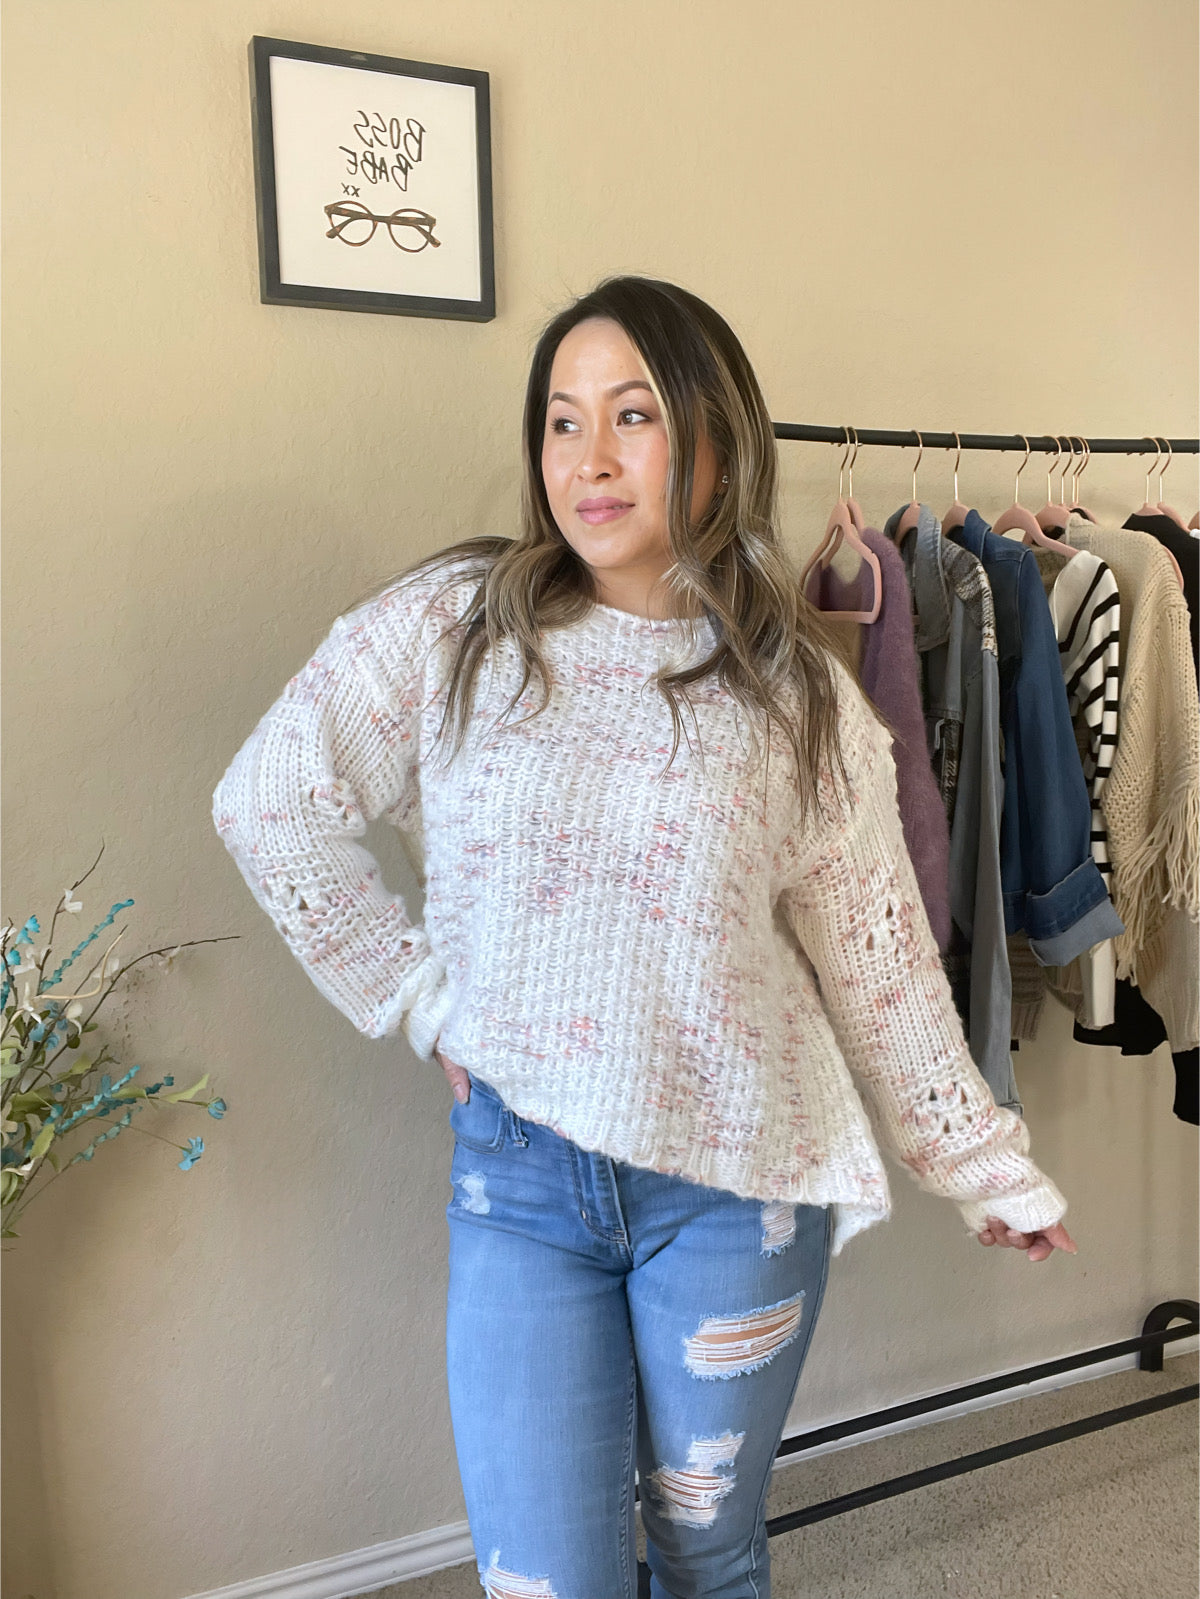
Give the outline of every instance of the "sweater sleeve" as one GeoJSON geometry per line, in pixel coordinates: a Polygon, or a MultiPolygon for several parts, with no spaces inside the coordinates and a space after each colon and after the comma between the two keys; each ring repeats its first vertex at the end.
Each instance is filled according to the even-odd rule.
{"type": "Polygon", "coordinates": [[[856,687],[840,669],[840,727],[849,785],[838,793],[827,775],[821,786],[822,816],[814,815],[785,852],[781,906],[819,981],[822,999],[843,1056],[870,1104],[884,1137],[921,1188],[956,1202],[970,1233],[981,1232],[990,1213],[1021,1230],[1034,1231],[1059,1221],[1067,1207],[1062,1195],[1029,1159],[1029,1128],[1015,1112],[997,1105],[968,1050],[904,840],[897,803],[895,769],[886,734],[867,709],[856,687]]]}
{"type": "Polygon", "coordinates": [[[214,825],[255,897],[315,985],[367,1037],[382,1038],[402,1027],[416,1055],[429,1060],[450,1002],[445,968],[422,928],[413,925],[402,899],[384,889],[378,862],[357,840],[368,822],[385,815],[400,824],[418,808],[417,718],[422,689],[416,666],[383,704],[382,671],[360,613],[338,620],[322,645],[262,718],[221,779],[213,798],[214,825]]]}

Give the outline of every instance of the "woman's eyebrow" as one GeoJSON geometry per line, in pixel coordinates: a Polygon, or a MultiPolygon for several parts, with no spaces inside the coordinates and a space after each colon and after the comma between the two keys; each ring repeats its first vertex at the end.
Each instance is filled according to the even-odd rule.
{"type": "MultiPolygon", "coordinates": [[[[612,387],[607,392],[607,397],[612,398],[632,389],[640,388],[653,393],[649,385],[642,380],[629,380],[612,387]]],[[[561,391],[556,391],[549,396],[548,404],[558,399],[570,404],[579,404],[577,398],[561,391]]]]}

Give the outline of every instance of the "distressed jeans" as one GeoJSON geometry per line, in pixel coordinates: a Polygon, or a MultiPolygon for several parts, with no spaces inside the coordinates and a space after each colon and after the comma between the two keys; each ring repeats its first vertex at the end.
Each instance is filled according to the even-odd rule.
{"type": "Polygon", "coordinates": [[[489,1599],[633,1599],[637,1592],[633,1478],[636,1464],[653,1599],[765,1599],[771,1593],[765,1511],[769,1475],[825,1290],[833,1213],[822,1207],[751,1200],[589,1153],[546,1126],[520,1120],[486,1083],[472,1075],[469,1101],[454,1105],[447,1342],[448,1384],[456,1448],[481,1583],[489,1599]]]}

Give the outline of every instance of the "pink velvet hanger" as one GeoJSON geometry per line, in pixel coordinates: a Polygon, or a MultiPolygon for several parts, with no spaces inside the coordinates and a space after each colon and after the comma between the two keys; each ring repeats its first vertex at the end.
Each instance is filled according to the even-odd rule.
{"type": "Polygon", "coordinates": [[[1038,519],[1026,508],[1019,503],[1019,480],[1030,458],[1031,450],[1026,435],[1020,435],[1025,443],[1026,453],[1023,461],[1015,476],[1014,489],[1014,503],[1000,517],[994,525],[993,532],[1002,535],[1020,529],[1025,534],[1023,542],[1029,545],[1039,545],[1063,551],[1069,555],[1078,553],[1061,540],[1048,538],[1038,519]]]}
{"type": "MultiPolygon", "coordinates": [[[[1057,451],[1054,463],[1047,470],[1047,502],[1036,515],[1036,519],[1043,532],[1049,533],[1051,529],[1057,529],[1060,533],[1066,530],[1069,522],[1069,512],[1064,502],[1052,502],[1051,478],[1058,465],[1063,453],[1059,436],[1055,435],[1057,451]]],[[[1065,486],[1065,470],[1062,478],[1065,486]]]]}
{"type": "Polygon", "coordinates": [[[969,509],[959,500],[958,477],[958,470],[961,457],[961,436],[955,431],[957,451],[953,475],[953,483],[954,501],[942,522],[942,535],[946,536],[954,529],[963,528],[969,509]]]}
{"type": "MultiPolygon", "coordinates": [[[[813,604],[819,608],[819,587],[816,595],[809,595],[809,581],[812,576],[827,568],[843,542],[858,555],[863,566],[872,573],[874,589],[873,603],[867,610],[851,611],[822,611],[823,615],[832,620],[871,623],[879,617],[882,601],[882,576],[878,558],[863,542],[859,535],[863,527],[860,510],[854,501],[843,498],[842,481],[850,451],[849,435],[847,432],[847,448],[839,468],[838,496],[819,548],[801,571],[801,588],[813,604]]],[[[853,448],[856,457],[858,445],[855,437],[853,448]]]]}
{"type": "Polygon", "coordinates": [[[874,622],[880,614],[882,599],[882,576],[878,558],[861,540],[852,520],[847,502],[839,496],[827,525],[821,546],[802,571],[801,582],[803,590],[812,603],[820,609],[817,597],[809,592],[809,580],[818,570],[827,567],[843,542],[858,555],[864,567],[872,573],[874,587],[872,604],[868,609],[856,611],[822,610],[822,614],[832,620],[866,623],[874,622]]]}
{"type": "Polygon", "coordinates": [[[919,521],[920,507],[917,496],[917,472],[923,453],[923,442],[920,432],[914,429],[918,440],[918,456],[913,468],[913,495],[912,500],[901,516],[892,535],[893,541],[898,545],[909,531],[916,527],[919,521]]]}

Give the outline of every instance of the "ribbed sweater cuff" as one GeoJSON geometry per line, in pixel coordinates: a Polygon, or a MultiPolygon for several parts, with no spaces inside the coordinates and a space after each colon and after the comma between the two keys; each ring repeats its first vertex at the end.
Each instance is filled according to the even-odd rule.
{"type": "Polygon", "coordinates": [[[1051,1180],[1045,1179],[1042,1184],[1023,1193],[1006,1195],[980,1201],[960,1203],[958,1207],[969,1231],[975,1235],[985,1229],[988,1216],[995,1216],[1011,1228],[1024,1232],[1036,1232],[1061,1220],[1067,1209],[1066,1200],[1051,1180]]]}
{"type": "Polygon", "coordinates": [[[443,960],[431,953],[412,973],[384,1008],[375,1017],[369,1029],[369,1035],[378,1038],[389,1036],[402,1027],[417,1058],[430,1059],[441,1027],[450,1008],[450,989],[443,960]]]}
{"type": "Polygon", "coordinates": [[[444,977],[441,986],[425,995],[415,1004],[406,1017],[404,1027],[410,1046],[419,1059],[426,1060],[432,1059],[439,1034],[451,1007],[452,993],[448,981],[444,977]]]}

